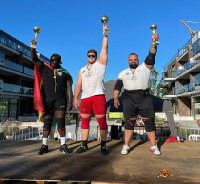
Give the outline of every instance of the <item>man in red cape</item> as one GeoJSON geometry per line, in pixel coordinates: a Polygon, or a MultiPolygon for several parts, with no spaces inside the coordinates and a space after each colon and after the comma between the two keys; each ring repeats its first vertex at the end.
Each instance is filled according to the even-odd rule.
{"type": "Polygon", "coordinates": [[[50,59],[50,65],[39,60],[39,59],[36,53],[36,48],[37,40],[33,39],[31,42],[31,56],[35,66],[34,70],[35,74],[34,89],[34,109],[35,109],[40,111],[39,116],[40,114],[44,118],[43,135],[43,144],[41,148],[37,154],[41,155],[48,152],[48,137],[50,133],[53,120],[53,116],[55,116],[56,121],[58,124],[58,132],[59,130],[61,144],[60,151],[64,153],[71,153],[67,146],[65,142],[65,117],[66,111],[70,111],[72,108],[72,99],[73,95],[72,90],[72,78],[68,71],[61,67],[62,62],[61,61],[61,56],[58,54],[53,54],[50,59]],[[65,97],[67,93],[67,98],[65,97]]]}

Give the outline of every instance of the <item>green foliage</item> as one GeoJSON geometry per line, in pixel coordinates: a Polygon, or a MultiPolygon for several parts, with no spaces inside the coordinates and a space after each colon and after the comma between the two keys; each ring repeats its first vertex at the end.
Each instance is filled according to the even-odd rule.
{"type": "Polygon", "coordinates": [[[158,73],[154,67],[151,71],[150,81],[149,82],[149,86],[150,94],[156,96],[156,90],[157,76],[159,75],[159,71],[158,73]]]}
{"type": "Polygon", "coordinates": [[[156,71],[156,70],[154,67],[151,72],[151,74],[149,84],[149,88],[150,94],[155,96],[161,98],[166,94],[167,90],[167,89],[163,87],[162,80],[164,79],[160,79],[159,83],[157,83],[157,78],[159,74],[159,71],[156,71]]]}

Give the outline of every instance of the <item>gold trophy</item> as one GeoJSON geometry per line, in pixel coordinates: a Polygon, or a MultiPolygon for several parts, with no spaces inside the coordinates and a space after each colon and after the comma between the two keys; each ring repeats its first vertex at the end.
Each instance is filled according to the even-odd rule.
{"type": "MultiPolygon", "coordinates": [[[[109,20],[108,16],[105,15],[101,17],[101,21],[105,26],[106,24],[109,20]]],[[[104,30],[103,33],[104,36],[108,36],[109,32],[109,30],[104,30]]]]}
{"type": "MultiPolygon", "coordinates": [[[[41,33],[41,28],[37,27],[34,27],[33,30],[35,33],[35,39],[37,39],[38,34],[41,33]]],[[[36,49],[36,46],[37,42],[32,42],[32,46],[31,47],[36,49]]]]}
{"type": "Polygon", "coordinates": [[[106,24],[109,20],[108,16],[105,15],[101,17],[101,21],[105,26],[106,24]]]}
{"type": "MultiPolygon", "coordinates": [[[[151,25],[150,28],[154,34],[156,33],[157,25],[151,25]]],[[[161,43],[157,41],[159,40],[155,40],[154,43],[154,45],[159,45],[161,43]]]]}
{"type": "Polygon", "coordinates": [[[35,33],[35,40],[40,32],[41,34],[41,28],[37,27],[34,27],[33,30],[35,33]]]}

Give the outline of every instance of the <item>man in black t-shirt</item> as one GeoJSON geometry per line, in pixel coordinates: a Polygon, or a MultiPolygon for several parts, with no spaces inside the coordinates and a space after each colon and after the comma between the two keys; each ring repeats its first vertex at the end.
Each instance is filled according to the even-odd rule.
{"type": "Polygon", "coordinates": [[[36,154],[41,155],[48,152],[48,137],[50,133],[53,120],[53,116],[55,116],[56,121],[58,124],[58,129],[60,136],[61,144],[60,151],[66,153],[70,153],[70,151],[65,143],[65,117],[66,111],[70,111],[72,108],[72,96],[73,98],[72,89],[72,78],[70,74],[65,69],[61,67],[61,56],[57,54],[53,54],[50,59],[50,65],[39,60],[36,52],[36,48],[37,40],[33,39],[31,42],[31,56],[35,66],[35,75],[34,98],[34,108],[38,110],[38,109],[42,109],[42,113],[44,118],[43,135],[43,144],[41,148],[36,154]],[[40,76],[42,80],[42,85],[41,89],[37,89],[41,86],[36,81],[40,81],[40,76]],[[67,93],[67,98],[65,97],[67,93]]]}

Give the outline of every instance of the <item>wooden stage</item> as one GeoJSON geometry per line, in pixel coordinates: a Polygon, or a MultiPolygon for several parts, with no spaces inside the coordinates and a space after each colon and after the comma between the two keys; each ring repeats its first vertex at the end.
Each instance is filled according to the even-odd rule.
{"type": "Polygon", "coordinates": [[[55,141],[49,141],[49,153],[40,156],[36,154],[41,145],[41,141],[0,141],[0,183],[9,183],[21,181],[17,183],[29,183],[30,181],[40,183],[93,183],[91,184],[114,183],[200,183],[200,142],[188,141],[188,140],[183,143],[167,143],[163,141],[158,141],[158,145],[161,147],[162,155],[158,156],[153,155],[149,150],[150,142],[139,141],[135,140],[131,140],[131,152],[127,155],[121,155],[121,150],[124,143],[120,140],[114,140],[107,143],[109,154],[106,156],[102,156],[100,152],[100,141],[89,142],[89,151],[81,154],[74,154],[81,142],[76,141],[67,141],[67,144],[73,153],[69,154],[60,153],[59,148],[60,144],[55,141]],[[175,176],[162,177],[158,177],[159,173],[161,169],[166,169],[171,171],[175,176]]]}

